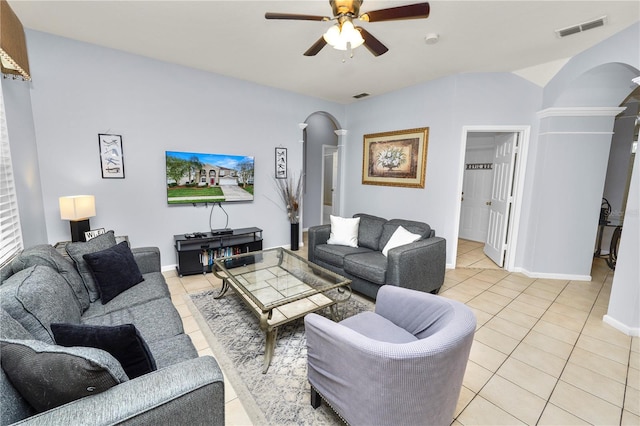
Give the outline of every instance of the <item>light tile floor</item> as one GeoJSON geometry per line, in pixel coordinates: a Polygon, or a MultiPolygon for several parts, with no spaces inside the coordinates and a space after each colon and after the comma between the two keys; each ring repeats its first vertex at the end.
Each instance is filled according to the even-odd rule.
{"type": "MultiPolygon", "coordinates": [[[[498,269],[460,267],[447,271],[440,295],[464,302],[475,312],[478,324],[453,425],[493,425],[502,424],[579,425],[586,424],[619,425],[640,425],[640,339],[627,336],[602,322],[602,317],[606,314],[613,275],[602,258],[593,263],[592,282],[536,279],[498,269]]],[[[174,303],[182,316],[185,328],[201,355],[214,355],[185,303],[184,295],[220,287],[220,282],[213,274],[179,277],[168,271],[166,275],[174,303]]],[[[250,421],[232,386],[226,386],[226,425],[251,425],[250,421]]],[[[306,247],[301,247],[300,254],[306,255],[306,247]]],[[[461,240],[459,247],[467,245],[461,240]]]]}
{"type": "Polygon", "coordinates": [[[463,267],[468,268],[468,267],[488,269],[500,269],[500,267],[484,254],[483,250],[485,243],[462,239],[458,239],[458,248],[456,262],[457,267],[463,267]]]}

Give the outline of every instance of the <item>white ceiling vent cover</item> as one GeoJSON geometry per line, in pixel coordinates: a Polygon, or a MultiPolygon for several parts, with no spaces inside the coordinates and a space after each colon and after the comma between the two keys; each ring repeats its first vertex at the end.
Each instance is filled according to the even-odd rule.
{"type": "Polygon", "coordinates": [[[602,17],[586,22],[576,25],[556,30],[555,31],[558,37],[561,38],[574,34],[596,28],[604,26],[608,17],[602,15],[602,17]]]}

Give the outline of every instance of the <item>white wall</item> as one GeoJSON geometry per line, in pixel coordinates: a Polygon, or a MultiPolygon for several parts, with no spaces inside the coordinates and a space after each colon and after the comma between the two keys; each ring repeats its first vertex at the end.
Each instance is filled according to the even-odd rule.
{"type": "Polygon", "coordinates": [[[640,258],[640,246],[638,242],[640,231],[640,155],[636,155],[634,165],[623,229],[621,237],[616,269],[614,276],[607,315],[603,320],[629,335],[640,336],[640,266],[638,262],[640,258]]]}
{"type": "MultiPolygon", "coordinates": [[[[58,197],[86,193],[96,195],[97,216],[91,219],[92,228],[104,227],[129,236],[133,246],[159,246],[164,266],[176,263],[172,235],[209,229],[209,210],[202,206],[167,206],[164,150],[178,150],[255,156],[255,200],[249,203],[225,204],[231,228],[254,226],[264,229],[264,247],[289,244],[289,225],[274,182],[274,148],[281,145],[288,148],[289,168],[300,171],[302,154],[300,123],[316,110],[328,111],[340,120],[344,108],[340,105],[238,80],[187,68],[38,32],[26,31],[33,77],[32,102],[48,239],[50,243],[69,239],[69,224],[59,217],[58,197]],[[126,179],[101,179],[98,133],[122,134],[126,179]]],[[[213,228],[224,227],[222,214],[215,209],[213,228]]]]}
{"type": "Polygon", "coordinates": [[[464,160],[462,127],[466,125],[530,125],[541,102],[541,89],[528,81],[509,73],[481,73],[450,76],[388,94],[362,100],[348,107],[346,127],[349,131],[346,144],[346,183],[348,195],[345,199],[345,214],[350,215],[360,212],[364,212],[388,218],[401,218],[425,221],[433,227],[438,235],[447,239],[447,265],[453,265],[458,226],[454,218],[459,202],[460,178],[464,160]],[[366,185],[361,185],[362,171],[362,152],[363,134],[406,129],[429,126],[429,141],[425,185],[424,189],[366,185]]]}
{"type": "Polygon", "coordinates": [[[545,87],[542,109],[553,106],[603,106],[602,102],[608,99],[619,104],[634,87],[631,83],[623,87],[612,84],[609,76],[605,73],[596,73],[590,78],[580,79],[585,73],[604,64],[620,64],[620,76],[625,68],[632,74],[639,68],[640,56],[640,23],[636,23],[606,40],[572,58],[545,87]],[[567,90],[571,88],[577,90],[567,90]]]}

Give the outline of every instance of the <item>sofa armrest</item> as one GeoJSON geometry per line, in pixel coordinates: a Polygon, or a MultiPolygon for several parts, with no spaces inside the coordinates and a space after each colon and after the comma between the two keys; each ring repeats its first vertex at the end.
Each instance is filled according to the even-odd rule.
{"type": "Polygon", "coordinates": [[[446,265],[446,239],[439,237],[432,237],[394,248],[388,251],[386,283],[392,285],[428,292],[437,292],[443,284],[446,265]]]}
{"type": "Polygon", "coordinates": [[[159,248],[155,247],[140,247],[138,248],[132,248],[132,252],[139,268],[142,274],[161,271],[160,254],[159,248]]]}
{"type": "Polygon", "coordinates": [[[330,223],[325,225],[313,226],[308,229],[308,260],[311,262],[315,262],[315,248],[317,245],[326,244],[330,236],[331,231],[331,227],[330,223]]]}
{"type": "Polygon", "coordinates": [[[33,416],[15,424],[18,425],[102,425],[125,424],[132,425],[155,424],[201,424],[224,425],[225,414],[223,374],[214,358],[209,356],[203,356],[164,368],[118,385],[102,393],[75,401],[33,416]]]}

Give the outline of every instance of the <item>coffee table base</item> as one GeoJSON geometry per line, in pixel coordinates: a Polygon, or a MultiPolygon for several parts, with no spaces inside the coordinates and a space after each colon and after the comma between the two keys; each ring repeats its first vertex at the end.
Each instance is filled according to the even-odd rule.
{"type": "Polygon", "coordinates": [[[222,298],[231,287],[259,318],[260,329],[265,333],[265,349],[262,374],[266,374],[274,354],[277,335],[277,330],[279,326],[295,320],[309,313],[316,312],[325,308],[329,307],[331,312],[332,320],[339,321],[341,316],[337,307],[337,303],[343,303],[351,297],[352,292],[350,286],[346,286],[337,290],[339,294],[339,298],[333,299],[322,293],[310,296],[278,307],[267,311],[262,311],[240,290],[229,284],[228,279],[223,278],[222,287],[218,295],[214,296],[215,299],[222,298]]]}

